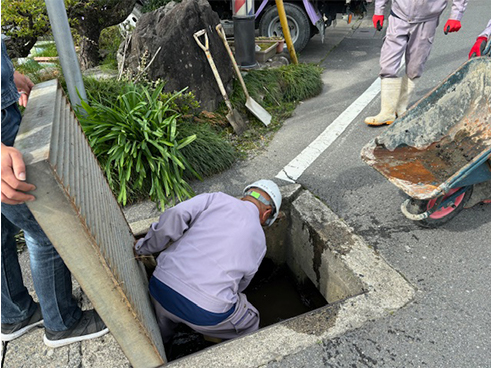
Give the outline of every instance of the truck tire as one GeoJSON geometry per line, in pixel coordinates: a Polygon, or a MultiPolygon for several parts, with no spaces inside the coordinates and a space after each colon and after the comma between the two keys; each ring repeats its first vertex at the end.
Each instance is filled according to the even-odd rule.
{"type": "MultiPolygon", "coordinates": [[[[290,3],[284,3],[285,11],[289,27],[290,33],[296,52],[299,52],[305,48],[311,37],[311,24],[307,15],[301,7],[290,3]]],[[[265,11],[259,22],[259,32],[261,36],[268,37],[278,36],[283,37],[282,28],[276,6],[271,6],[265,10],[265,11]]]]}

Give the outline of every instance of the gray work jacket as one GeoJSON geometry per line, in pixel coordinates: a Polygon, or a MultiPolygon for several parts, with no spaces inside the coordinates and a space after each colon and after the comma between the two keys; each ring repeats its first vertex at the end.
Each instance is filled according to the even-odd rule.
{"type": "MultiPolygon", "coordinates": [[[[420,23],[425,22],[440,16],[448,4],[448,0],[393,0],[391,10],[396,16],[411,23],[420,23]]],[[[449,19],[457,20],[461,20],[467,6],[468,0],[453,0],[451,12],[449,19]]],[[[375,15],[384,15],[385,7],[389,0],[375,0],[375,15]]]]}

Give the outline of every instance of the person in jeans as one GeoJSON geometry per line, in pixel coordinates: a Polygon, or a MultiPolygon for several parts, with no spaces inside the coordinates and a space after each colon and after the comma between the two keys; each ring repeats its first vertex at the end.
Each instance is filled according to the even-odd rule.
{"type": "Polygon", "coordinates": [[[34,185],[27,183],[25,167],[21,153],[13,145],[21,120],[21,116],[17,103],[26,106],[33,83],[25,76],[15,71],[2,38],[1,45],[1,203],[1,341],[10,341],[23,335],[33,328],[44,324],[45,329],[44,342],[51,347],[57,347],[84,340],[101,336],[109,331],[94,310],[81,311],[72,295],[72,282],[70,273],[60,256],[32,215],[25,202],[36,200],[29,192],[35,190],[34,185]],[[35,302],[24,285],[14,237],[21,229],[23,230],[30,257],[30,263],[35,291],[39,300],[39,304],[35,302]]]}
{"type": "Polygon", "coordinates": [[[204,193],[166,210],[145,236],[136,243],[135,248],[137,255],[146,255],[161,252],[157,259],[157,266],[149,283],[149,287],[164,343],[169,342],[178,323],[183,323],[205,336],[221,339],[231,339],[259,329],[259,312],[247,299],[243,292],[257,271],[266,252],[266,241],[262,225],[270,226],[278,216],[281,203],[281,194],[276,184],[269,180],[259,180],[245,188],[242,200],[222,193],[204,193]]]}
{"type": "MultiPolygon", "coordinates": [[[[381,99],[381,108],[379,114],[365,118],[365,123],[372,126],[378,126],[392,123],[395,119],[406,111],[411,96],[415,88],[415,82],[422,75],[425,64],[430,54],[439,20],[442,13],[448,4],[448,0],[417,1],[413,0],[393,0],[388,21],[388,26],[380,57],[381,99]],[[405,55],[405,75],[401,78],[398,73],[403,55],[405,55]]],[[[469,0],[453,0],[451,14],[444,27],[444,33],[460,31],[461,26],[461,20],[469,0]]],[[[379,30],[383,25],[385,8],[389,0],[375,0],[375,10],[373,20],[374,27],[379,30]]]]}

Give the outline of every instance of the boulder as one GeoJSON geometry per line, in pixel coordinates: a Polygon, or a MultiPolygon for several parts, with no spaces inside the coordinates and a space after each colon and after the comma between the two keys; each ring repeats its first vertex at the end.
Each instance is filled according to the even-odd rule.
{"type": "MultiPolygon", "coordinates": [[[[232,90],[233,68],[231,61],[221,39],[214,28],[220,21],[217,14],[211,8],[207,0],[183,0],[181,3],[163,7],[152,12],[144,14],[138,21],[131,37],[124,60],[125,68],[134,74],[138,74],[138,69],[142,62],[143,57],[147,66],[155,55],[155,58],[147,69],[147,75],[150,80],[162,79],[165,83],[165,90],[169,92],[179,91],[186,87],[195,94],[203,110],[214,111],[223,99],[204,51],[198,45],[193,36],[194,33],[205,28],[209,39],[209,49],[228,94],[232,90]],[[160,46],[161,50],[157,52],[160,46]]],[[[200,38],[204,44],[204,37],[200,38]]]]}

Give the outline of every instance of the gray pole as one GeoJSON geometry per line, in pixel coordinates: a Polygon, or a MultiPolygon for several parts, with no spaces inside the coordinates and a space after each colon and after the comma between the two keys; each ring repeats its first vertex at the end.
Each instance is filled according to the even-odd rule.
{"type": "Polygon", "coordinates": [[[80,99],[87,100],[81,72],[74,45],[63,0],[45,0],[46,6],[52,29],[61,66],[66,82],[71,105],[74,107],[80,104],[80,99]]]}

